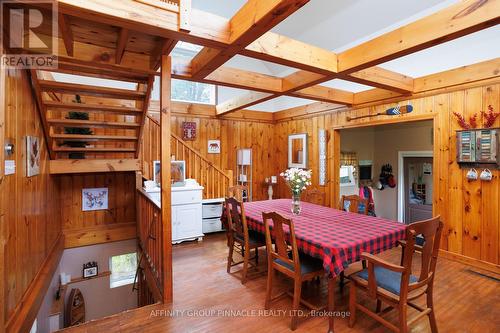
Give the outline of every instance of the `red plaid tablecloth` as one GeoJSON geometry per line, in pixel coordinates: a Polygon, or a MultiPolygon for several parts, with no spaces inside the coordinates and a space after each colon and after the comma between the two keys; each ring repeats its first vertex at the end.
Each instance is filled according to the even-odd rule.
{"type": "Polygon", "coordinates": [[[261,233],[265,233],[262,217],[262,212],[269,212],[274,211],[293,220],[294,224],[298,248],[303,252],[312,256],[323,260],[323,265],[326,271],[330,276],[335,277],[352,263],[360,260],[361,252],[367,252],[374,254],[384,251],[396,246],[398,240],[405,239],[405,224],[385,219],[342,211],[305,202],[302,203],[302,211],[299,216],[295,216],[290,212],[291,198],[244,203],[245,214],[249,227],[261,233]]]}

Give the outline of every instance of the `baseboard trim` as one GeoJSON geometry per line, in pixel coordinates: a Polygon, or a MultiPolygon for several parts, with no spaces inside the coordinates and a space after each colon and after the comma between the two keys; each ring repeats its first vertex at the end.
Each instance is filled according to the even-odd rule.
{"type": "Polygon", "coordinates": [[[500,274],[500,265],[498,265],[469,257],[459,254],[440,249],[438,254],[443,258],[455,261],[481,269],[486,270],[492,272],[496,274],[500,274]]]}
{"type": "Polygon", "coordinates": [[[29,332],[30,329],[36,317],[57,267],[60,261],[64,248],[64,236],[61,232],[59,235],[37,273],[6,323],[6,332],[29,332]]]}

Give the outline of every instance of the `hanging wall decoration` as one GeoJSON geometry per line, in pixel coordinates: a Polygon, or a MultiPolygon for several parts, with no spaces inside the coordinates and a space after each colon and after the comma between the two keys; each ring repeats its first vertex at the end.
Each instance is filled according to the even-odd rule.
{"type": "Polygon", "coordinates": [[[494,124],[498,116],[500,116],[500,112],[494,112],[493,108],[490,104],[488,107],[488,112],[484,112],[484,111],[481,112],[484,120],[484,127],[487,128],[491,128],[494,124]]]}
{"type": "Polygon", "coordinates": [[[108,188],[83,188],[82,191],[82,211],[87,211],[104,210],[108,209],[108,188]]]}
{"type": "Polygon", "coordinates": [[[220,154],[220,150],[221,148],[220,144],[220,140],[208,140],[208,153],[211,154],[220,154]]]}
{"type": "Polygon", "coordinates": [[[26,150],[27,166],[26,170],[27,174],[27,177],[31,177],[39,174],[40,170],[40,142],[38,137],[30,136],[26,136],[26,150]]]}
{"type": "Polygon", "coordinates": [[[319,185],[323,187],[326,183],[326,150],[326,130],[322,129],[321,128],[318,132],[319,152],[319,185]]]}
{"type": "Polygon", "coordinates": [[[182,135],[183,140],[188,141],[192,141],[196,139],[196,123],[194,122],[184,122],[182,123],[182,127],[183,137],[182,135]]]}

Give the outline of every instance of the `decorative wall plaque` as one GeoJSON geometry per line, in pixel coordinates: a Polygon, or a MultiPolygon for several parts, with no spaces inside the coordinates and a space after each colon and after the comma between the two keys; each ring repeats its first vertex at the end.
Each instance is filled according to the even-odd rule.
{"type": "Polygon", "coordinates": [[[185,141],[192,141],[196,139],[196,123],[194,122],[183,122],[182,124],[182,128],[183,134],[182,139],[185,141]]]}

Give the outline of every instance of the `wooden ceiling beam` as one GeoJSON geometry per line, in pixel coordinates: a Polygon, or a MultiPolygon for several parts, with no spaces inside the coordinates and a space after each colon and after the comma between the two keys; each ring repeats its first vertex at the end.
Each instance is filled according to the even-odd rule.
{"type": "MultiPolygon", "coordinates": [[[[500,78],[500,58],[496,58],[491,60],[486,61],[434,74],[429,75],[414,79],[414,90],[412,95],[418,95],[429,91],[443,89],[475,82],[487,80],[496,78],[500,78]]],[[[376,102],[399,97],[403,95],[382,89],[372,89],[354,94],[354,104],[356,105],[376,102]]]]}
{"type": "Polygon", "coordinates": [[[291,38],[271,32],[267,32],[249,45],[239,53],[242,55],[262,60],[321,74],[326,75],[331,75],[337,72],[337,56],[334,52],[295,40],[291,38]]]}
{"type": "Polygon", "coordinates": [[[371,67],[357,72],[352,73],[343,79],[361,84],[367,85],[397,92],[404,94],[411,93],[414,88],[414,78],[379,67],[371,67]]]}
{"type": "Polygon", "coordinates": [[[222,17],[192,8],[190,16],[190,31],[180,29],[178,12],[167,10],[133,0],[110,1],[106,0],[57,0],[59,12],[65,14],[92,21],[96,21],[114,26],[169,39],[180,40],[200,45],[219,48],[223,48],[229,44],[229,20],[222,17]]]}
{"type": "Polygon", "coordinates": [[[352,105],[354,102],[354,93],[338,89],[321,86],[316,85],[311,87],[305,88],[291,94],[296,97],[310,99],[323,102],[327,102],[340,104],[347,105],[352,105]]]}
{"type": "Polygon", "coordinates": [[[466,0],[450,6],[434,14],[428,16],[347,50],[338,54],[338,66],[339,72],[346,74],[352,73],[434,46],[495,25],[500,23],[500,1],[492,0],[466,0]]]}
{"type": "Polygon", "coordinates": [[[302,71],[298,71],[301,73],[294,73],[284,78],[282,84],[283,88],[281,92],[273,94],[250,92],[244,95],[232,99],[217,105],[217,115],[225,115],[231,112],[237,111],[284,95],[310,99],[348,105],[353,104],[353,93],[337,89],[316,85],[307,88],[307,82],[313,82],[323,75],[302,71]]]}
{"type": "Polygon", "coordinates": [[[378,67],[369,68],[365,70],[348,75],[343,76],[338,74],[337,61],[337,54],[331,51],[310,45],[272,32],[268,32],[244,49],[241,54],[250,57],[301,69],[301,71],[297,71],[295,75],[299,77],[310,72],[323,75],[323,80],[319,79],[316,81],[319,83],[338,78],[342,78],[346,80],[381,88],[388,89],[403,93],[407,93],[413,89],[413,83],[410,77],[378,67]]]}
{"type": "Polygon", "coordinates": [[[227,113],[232,112],[243,109],[250,106],[261,103],[267,100],[275,98],[275,95],[267,93],[257,92],[250,92],[243,95],[229,100],[225,102],[221,103],[216,106],[216,113],[218,116],[222,115],[226,115],[227,113]]]}
{"type": "Polygon", "coordinates": [[[234,16],[230,19],[229,24],[230,29],[229,38],[230,45],[223,49],[216,49],[208,47],[203,48],[191,61],[192,75],[193,78],[203,78],[221,66],[255,40],[306,4],[310,0],[269,0],[265,1],[255,0],[248,0],[234,16]]]}
{"type": "Polygon", "coordinates": [[[161,61],[161,56],[164,55],[169,55],[175,47],[178,41],[171,39],[160,38],[160,40],[156,46],[155,50],[154,50],[150,56],[150,68],[155,71],[159,69],[161,61]]]}
{"type": "Polygon", "coordinates": [[[72,31],[68,16],[60,13],[58,15],[58,23],[60,31],[66,51],[67,55],[69,56],[73,56],[74,52],[74,48],[73,46],[74,40],[72,31]]]}
{"type": "Polygon", "coordinates": [[[115,57],[115,63],[119,65],[125,52],[126,45],[128,41],[130,32],[129,29],[124,28],[120,28],[116,44],[115,57]]]}

